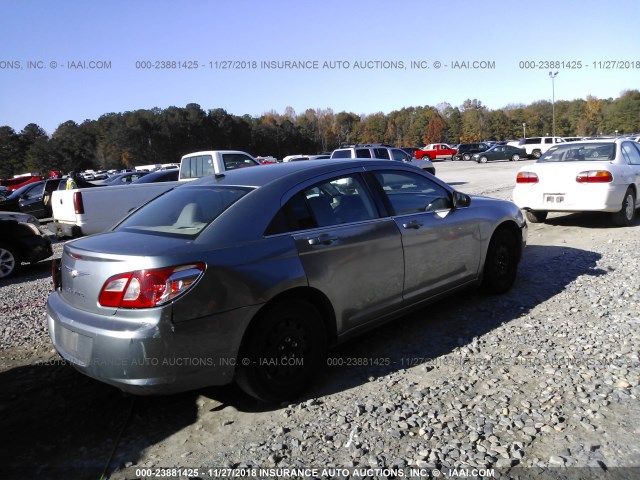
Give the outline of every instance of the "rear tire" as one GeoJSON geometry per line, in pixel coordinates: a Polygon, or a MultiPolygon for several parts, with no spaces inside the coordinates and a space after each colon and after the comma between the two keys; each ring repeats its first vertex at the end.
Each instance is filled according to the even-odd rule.
{"type": "Polygon", "coordinates": [[[621,210],[612,214],[612,219],[614,224],[618,226],[627,226],[632,225],[635,217],[635,195],[632,189],[629,187],[625,193],[621,207],[621,210]]]}
{"type": "Polygon", "coordinates": [[[327,336],[323,320],[317,309],[311,304],[302,300],[292,300],[276,304],[255,320],[245,337],[239,354],[235,380],[242,390],[254,397],[265,402],[274,402],[294,399],[311,383],[326,358],[327,336]]]}
{"type": "Polygon", "coordinates": [[[20,268],[21,262],[20,258],[18,254],[14,248],[6,244],[0,244],[0,279],[10,278],[11,276],[15,275],[20,268]]]}
{"type": "Polygon", "coordinates": [[[495,232],[490,242],[488,249],[484,267],[481,288],[484,292],[495,294],[502,294],[508,291],[514,283],[517,271],[518,259],[518,242],[516,236],[509,230],[502,228],[495,232]]]}
{"type": "Polygon", "coordinates": [[[547,217],[548,213],[548,212],[544,211],[526,210],[525,212],[525,216],[527,220],[531,223],[541,223],[545,221],[547,217]]]}
{"type": "Polygon", "coordinates": [[[462,160],[469,161],[471,158],[471,154],[467,153],[465,153],[466,154],[463,154],[462,158],[464,159],[462,160]]]}

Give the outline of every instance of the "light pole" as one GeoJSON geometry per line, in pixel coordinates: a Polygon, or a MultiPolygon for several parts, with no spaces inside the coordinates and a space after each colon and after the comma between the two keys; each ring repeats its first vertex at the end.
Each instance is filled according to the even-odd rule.
{"type": "Polygon", "coordinates": [[[549,77],[551,78],[552,82],[552,133],[553,141],[551,142],[555,143],[555,94],[554,81],[559,72],[555,71],[557,72],[549,72],[549,77]]]}
{"type": "Polygon", "coordinates": [[[523,122],[522,124],[523,130],[523,139],[526,138],[526,123],[523,122]]]}

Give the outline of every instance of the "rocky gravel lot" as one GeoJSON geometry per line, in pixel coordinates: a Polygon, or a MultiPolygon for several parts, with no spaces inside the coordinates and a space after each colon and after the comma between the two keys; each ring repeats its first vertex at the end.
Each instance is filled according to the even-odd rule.
{"type": "MultiPolygon", "coordinates": [[[[59,359],[48,340],[44,315],[46,296],[51,287],[48,261],[27,268],[21,276],[0,285],[0,427],[6,439],[0,453],[0,478],[99,478],[103,472],[112,478],[157,478],[154,468],[177,467],[199,469],[169,478],[210,477],[234,471],[206,471],[210,469],[270,469],[269,478],[289,478],[287,469],[319,469],[305,476],[322,476],[322,469],[347,469],[352,478],[390,478],[420,473],[428,475],[524,478],[640,478],[640,328],[639,226],[612,228],[605,216],[593,214],[550,215],[546,224],[530,225],[529,242],[514,289],[504,296],[488,296],[469,290],[387,325],[331,351],[327,367],[307,397],[290,404],[266,406],[249,399],[232,386],[211,388],[168,397],[131,397],[82,376],[59,359]]],[[[460,181],[459,190],[508,197],[509,190],[498,185],[484,188],[460,181]]],[[[442,168],[444,178],[454,184],[463,166],[442,168]]],[[[343,470],[332,470],[326,477],[345,476],[343,470]]],[[[508,167],[498,163],[484,166],[500,170],[508,167]]]]}

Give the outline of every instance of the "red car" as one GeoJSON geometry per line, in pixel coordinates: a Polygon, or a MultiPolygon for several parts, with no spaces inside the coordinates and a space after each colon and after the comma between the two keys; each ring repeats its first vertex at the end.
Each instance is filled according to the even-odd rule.
{"type": "Polygon", "coordinates": [[[433,161],[436,160],[444,160],[451,159],[458,151],[447,144],[441,143],[437,143],[435,144],[430,144],[415,152],[414,154],[415,158],[420,159],[424,157],[429,157],[427,158],[433,161]]]}
{"type": "Polygon", "coordinates": [[[23,176],[18,176],[8,179],[0,179],[0,186],[5,186],[8,190],[12,192],[23,186],[33,182],[43,180],[43,177],[39,175],[21,175],[23,176]]]}

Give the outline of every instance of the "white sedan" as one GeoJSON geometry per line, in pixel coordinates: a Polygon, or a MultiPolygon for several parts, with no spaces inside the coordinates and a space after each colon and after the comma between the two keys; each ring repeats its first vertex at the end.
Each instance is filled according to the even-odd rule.
{"type": "Polygon", "coordinates": [[[544,222],[549,211],[560,212],[595,211],[610,212],[614,223],[621,226],[626,226],[633,223],[636,208],[640,206],[638,202],[640,187],[640,144],[628,139],[603,140],[576,142],[554,145],[534,164],[521,168],[517,175],[516,186],[513,192],[513,202],[525,211],[527,220],[533,223],[544,222]]]}

